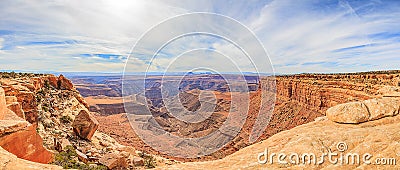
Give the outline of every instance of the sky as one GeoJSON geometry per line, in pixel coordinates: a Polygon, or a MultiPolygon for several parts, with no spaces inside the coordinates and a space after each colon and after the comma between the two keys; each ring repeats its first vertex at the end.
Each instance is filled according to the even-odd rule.
{"type": "MultiPolygon", "coordinates": [[[[292,0],[266,0],[262,1],[252,0],[190,0],[186,1],[174,0],[54,0],[45,1],[2,0],[0,4],[0,70],[75,72],[123,72],[126,63],[134,63],[128,67],[131,72],[160,71],[187,71],[202,67],[206,67],[221,72],[237,71],[236,66],[241,71],[262,71],[262,68],[252,69],[250,60],[246,60],[241,50],[230,42],[218,36],[196,35],[184,36],[172,41],[153,58],[153,54],[146,47],[157,48],[167,40],[167,35],[185,30],[191,25],[177,23],[163,27],[162,31],[157,33],[158,37],[152,39],[138,51],[132,50],[148,32],[169,20],[189,13],[204,12],[219,14],[238,22],[255,35],[268,54],[267,59],[260,53],[254,53],[253,59],[255,63],[265,63],[272,66],[274,72],[283,74],[302,73],[358,72],[363,71],[400,69],[400,1],[361,0],[357,1],[335,0],[306,0],[302,1],[292,0]]],[[[192,27],[215,29],[222,34],[228,34],[239,41],[246,42],[248,33],[242,31],[231,23],[204,19],[193,23],[192,27]]],[[[257,41],[247,41],[246,52],[251,53],[258,50],[250,48],[257,46],[257,41]]]]}

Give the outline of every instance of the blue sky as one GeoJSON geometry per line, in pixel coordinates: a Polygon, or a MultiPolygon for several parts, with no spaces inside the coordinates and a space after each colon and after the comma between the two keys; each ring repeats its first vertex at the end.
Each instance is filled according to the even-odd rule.
{"type": "MultiPolygon", "coordinates": [[[[157,0],[96,0],[81,1],[75,0],[67,1],[61,0],[43,1],[1,0],[0,5],[0,70],[8,70],[78,72],[122,72],[127,58],[133,46],[145,32],[162,21],[175,16],[191,12],[210,12],[225,15],[239,21],[254,32],[267,51],[276,73],[329,72],[348,72],[399,69],[400,61],[400,1],[382,1],[376,0],[366,1],[326,0],[322,1],[270,0],[259,1],[253,0],[207,0],[203,1],[157,0]]],[[[228,56],[236,52],[229,43],[199,36],[182,38],[159,54],[166,54],[155,62],[156,66],[153,71],[163,71],[165,65],[170,65],[175,57],[181,55],[183,51],[201,47],[210,50],[218,50],[228,56]]],[[[209,67],[216,67],[224,71],[229,71],[231,67],[223,68],[223,62],[212,58],[211,53],[197,52],[187,56],[180,63],[189,69],[206,59],[214,61],[209,67]]],[[[144,72],[148,66],[150,56],[145,53],[128,58],[135,63],[133,71],[144,72]]],[[[169,28],[166,32],[180,30],[179,25],[169,28]]]]}

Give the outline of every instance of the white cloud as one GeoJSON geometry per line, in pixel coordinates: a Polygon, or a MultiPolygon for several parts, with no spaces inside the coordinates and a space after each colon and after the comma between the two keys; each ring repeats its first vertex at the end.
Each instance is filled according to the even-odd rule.
{"type": "MultiPolygon", "coordinates": [[[[148,30],[153,26],[170,17],[189,12],[211,12],[223,14],[238,20],[254,31],[268,51],[276,71],[280,73],[364,71],[375,69],[397,69],[400,62],[398,55],[400,51],[400,18],[400,11],[397,2],[381,3],[372,1],[360,3],[356,2],[347,3],[346,1],[328,2],[303,1],[300,3],[288,0],[270,1],[214,1],[210,0],[202,1],[165,1],[129,0],[115,1],[111,0],[93,1],[67,1],[59,0],[44,2],[36,0],[32,1],[6,0],[0,2],[0,16],[4,16],[0,20],[0,69],[71,71],[94,71],[119,72],[123,70],[124,61],[136,41],[148,30]],[[113,54],[121,56],[108,58],[102,58],[95,55],[81,56],[81,54],[113,54]],[[12,31],[3,33],[1,31],[12,31]],[[360,46],[360,48],[350,48],[360,46]]],[[[169,48],[165,52],[176,56],[191,49],[211,47],[229,56],[234,56],[240,52],[229,43],[215,42],[203,42],[199,39],[192,39],[188,38],[169,48]]],[[[163,32],[159,32],[158,38],[153,40],[153,45],[159,44],[158,39],[166,38],[168,32],[177,32],[187,29],[188,25],[177,25],[165,27],[163,32]]],[[[148,60],[138,55],[130,57],[133,66],[132,71],[143,71],[147,68],[148,60]]],[[[171,55],[157,60],[151,68],[155,70],[166,66],[171,60],[171,55]]],[[[184,65],[192,66],[203,60],[201,56],[186,59],[184,65]]],[[[248,68],[246,61],[239,62],[241,58],[237,57],[235,61],[243,68],[248,68]]],[[[205,20],[198,23],[200,27],[210,27],[210,21],[205,20]]],[[[251,51],[255,49],[253,42],[249,42],[245,45],[251,51]]],[[[239,41],[245,41],[248,37],[238,33],[239,41]]],[[[228,27],[220,32],[233,32],[234,28],[228,27]]],[[[213,59],[217,67],[221,66],[220,60],[213,59]]],[[[146,49],[141,49],[141,53],[147,53],[146,49]]],[[[218,57],[208,53],[212,57],[218,57]]]]}
{"type": "MultiPolygon", "coordinates": [[[[268,50],[273,63],[277,72],[284,73],[313,72],[334,72],[357,71],[366,71],[372,69],[391,69],[395,68],[392,63],[399,63],[400,61],[392,56],[384,56],[391,59],[385,62],[389,68],[374,62],[378,56],[369,52],[377,47],[369,46],[372,44],[379,43],[383,46],[390,48],[386,44],[391,41],[387,39],[380,40],[386,43],[379,42],[370,38],[371,34],[394,31],[387,25],[391,23],[399,23],[400,19],[389,16],[399,16],[399,11],[392,13],[388,11],[377,11],[369,13],[365,13],[361,15],[357,14],[357,10],[365,10],[366,6],[355,9],[345,1],[342,1],[324,6],[318,6],[309,2],[304,2],[300,5],[294,5],[292,1],[284,1],[275,1],[263,8],[258,19],[254,20],[250,25],[257,33],[268,50]],[[339,52],[334,51],[357,46],[367,46],[363,48],[339,52]],[[321,64],[313,64],[305,65],[303,64],[321,62],[321,64]],[[353,54],[356,50],[359,54],[353,54]],[[341,59],[347,56],[347,59],[341,59]]],[[[391,42],[397,44],[390,49],[399,52],[400,52],[395,46],[400,45],[399,42],[391,42]]]]}
{"type": "Polygon", "coordinates": [[[3,47],[3,45],[4,39],[0,37],[0,51],[3,47]]]}

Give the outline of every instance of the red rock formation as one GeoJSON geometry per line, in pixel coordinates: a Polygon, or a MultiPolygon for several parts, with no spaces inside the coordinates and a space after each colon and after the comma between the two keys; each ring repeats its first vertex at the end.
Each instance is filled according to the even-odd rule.
{"type": "MultiPolygon", "coordinates": [[[[1,128],[0,139],[0,146],[6,150],[14,154],[18,157],[24,159],[42,163],[49,163],[53,158],[52,154],[43,147],[43,143],[41,137],[37,134],[35,125],[31,125],[27,122],[22,120],[18,117],[11,111],[7,107],[15,108],[13,106],[19,106],[15,104],[15,98],[8,98],[8,102],[12,102],[11,105],[6,106],[6,99],[5,94],[2,88],[0,86],[0,124],[1,128]]],[[[19,110],[21,110],[20,106],[19,110]]]]}
{"type": "Polygon", "coordinates": [[[14,112],[16,115],[23,119],[25,119],[25,114],[23,110],[22,109],[21,105],[17,102],[13,102],[11,103],[7,103],[7,108],[14,112]]]}
{"type": "Polygon", "coordinates": [[[16,115],[25,120],[25,114],[20,103],[18,102],[16,97],[14,96],[5,96],[7,108],[14,112],[16,115]]]}
{"type": "Polygon", "coordinates": [[[52,75],[48,75],[50,76],[45,77],[45,80],[47,80],[49,84],[50,85],[56,88],[58,88],[58,80],[59,80],[56,76],[52,75]]]}
{"type": "MultiPolygon", "coordinates": [[[[295,100],[308,109],[322,113],[324,113],[329,108],[338,104],[354,101],[367,100],[377,95],[377,91],[384,86],[400,86],[399,82],[400,73],[395,71],[393,72],[364,73],[344,74],[305,74],[286,76],[279,76],[275,77],[276,83],[277,101],[278,103],[291,100],[295,100]]],[[[264,78],[261,84],[267,85],[272,83],[274,79],[264,78]]],[[[267,88],[262,90],[268,90],[267,88]]]]}
{"type": "MultiPolygon", "coordinates": [[[[76,90],[74,88],[71,82],[63,76],[57,77],[53,75],[42,75],[39,77],[32,77],[8,78],[0,79],[0,146],[9,152],[16,155],[19,158],[41,163],[50,163],[53,159],[53,153],[47,150],[43,145],[43,141],[37,130],[39,126],[43,127],[43,122],[39,122],[38,121],[38,114],[40,110],[39,104],[43,104],[43,101],[49,102],[42,106],[50,110],[44,111],[48,113],[54,113],[53,107],[54,105],[54,109],[60,107],[56,101],[54,104],[54,97],[61,98],[62,102],[76,101],[74,97],[79,101],[74,104],[78,105],[83,104],[88,107],[86,103],[76,90]],[[59,88],[64,90],[58,90],[59,88]]],[[[47,117],[51,124],[59,120],[59,118],[54,118],[50,119],[47,117]]],[[[93,135],[94,131],[89,131],[88,136],[93,135]]],[[[73,108],[71,108],[68,113],[73,114],[73,108]]],[[[62,109],[66,109],[64,105],[62,109]]]]}
{"type": "Polygon", "coordinates": [[[29,125],[26,129],[22,130],[0,137],[0,146],[9,152],[12,153],[18,157],[23,159],[41,163],[50,163],[53,159],[53,154],[44,148],[42,138],[37,134],[35,125],[29,125]]]}
{"type": "Polygon", "coordinates": [[[59,170],[63,169],[62,167],[54,165],[44,164],[33,162],[18,158],[14,155],[5,150],[1,147],[0,148],[0,169],[20,170],[26,169],[37,170],[44,170],[42,169],[51,170],[59,170]]]}
{"type": "Polygon", "coordinates": [[[72,90],[74,87],[70,80],[69,80],[62,75],[61,74],[58,78],[57,86],[58,84],[58,89],[65,90],[72,90]]]}
{"type": "Polygon", "coordinates": [[[22,104],[22,107],[25,113],[25,117],[28,122],[33,123],[37,122],[38,115],[37,104],[35,96],[36,95],[32,92],[20,91],[16,96],[18,100],[18,102],[22,104]]]}
{"type": "Polygon", "coordinates": [[[86,139],[91,140],[92,137],[97,129],[99,125],[98,121],[88,112],[84,110],[82,110],[76,117],[72,125],[73,128],[75,133],[82,138],[86,139]]]}

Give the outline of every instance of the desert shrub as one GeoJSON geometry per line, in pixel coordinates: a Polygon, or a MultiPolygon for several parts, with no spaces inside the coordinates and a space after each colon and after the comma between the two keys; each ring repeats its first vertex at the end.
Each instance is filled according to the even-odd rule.
{"type": "Polygon", "coordinates": [[[43,117],[41,117],[41,121],[42,125],[46,128],[53,128],[54,127],[54,123],[49,119],[45,118],[43,120],[43,117]]]}
{"type": "Polygon", "coordinates": [[[48,80],[45,80],[44,85],[45,89],[50,89],[50,85],[48,80]]]}
{"type": "Polygon", "coordinates": [[[44,106],[42,106],[42,110],[46,112],[50,111],[49,110],[48,107],[44,106]]]}
{"type": "Polygon", "coordinates": [[[69,123],[73,121],[71,117],[69,116],[62,116],[60,119],[61,122],[65,124],[69,123]]]}
{"type": "Polygon", "coordinates": [[[140,152],[138,155],[144,159],[144,164],[145,168],[155,168],[156,166],[156,159],[151,155],[147,154],[143,152],[140,152]]]}
{"type": "Polygon", "coordinates": [[[53,161],[52,164],[61,166],[65,169],[73,169],[92,170],[106,170],[107,168],[107,167],[102,165],[98,165],[94,167],[90,167],[89,165],[82,163],[77,160],[77,155],[73,146],[67,146],[65,149],[65,151],[63,151],[55,155],[54,163],[53,161]]]}
{"type": "Polygon", "coordinates": [[[74,148],[71,146],[67,146],[65,149],[65,151],[63,151],[55,155],[54,161],[53,164],[61,166],[66,169],[77,168],[77,166],[80,164],[75,160],[77,159],[74,159],[77,155],[74,148]]]}
{"type": "Polygon", "coordinates": [[[144,159],[144,166],[147,168],[155,168],[156,164],[156,160],[153,156],[149,155],[150,156],[145,156],[144,159]]]}

